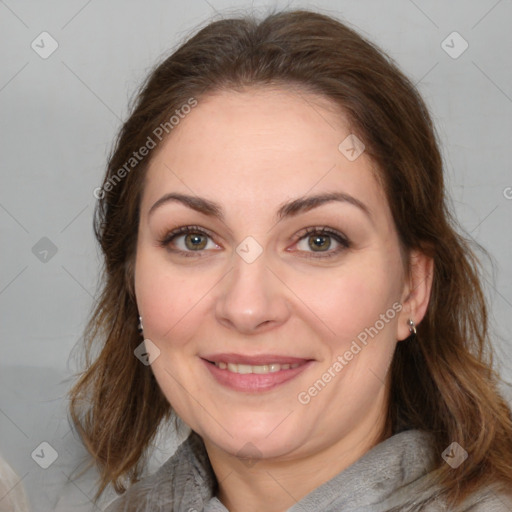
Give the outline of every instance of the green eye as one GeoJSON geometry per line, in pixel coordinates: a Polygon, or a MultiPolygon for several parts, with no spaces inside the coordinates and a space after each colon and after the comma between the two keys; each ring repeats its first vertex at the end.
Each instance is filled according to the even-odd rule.
{"type": "Polygon", "coordinates": [[[202,228],[195,226],[182,226],[168,233],[159,240],[159,245],[173,252],[184,255],[193,256],[199,256],[212,249],[219,249],[219,246],[213,242],[211,234],[202,228]]]}
{"type": "Polygon", "coordinates": [[[186,248],[193,251],[196,250],[201,250],[205,248],[207,244],[208,240],[206,236],[198,233],[190,233],[185,235],[184,241],[186,248]]]}
{"type": "Polygon", "coordinates": [[[328,235],[310,235],[308,238],[308,244],[311,249],[316,252],[322,252],[328,250],[331,246],[331,237],[328,235]]]}
{"type": "Polygon", "coordinates": [[[351,246],[349,240],[341,233],[328,227],[312,227],[306,229],[297,235],[298,239],[296,247],[301,255],[307,257],[325,258],[338,255],[343,251],[351,246]]]}

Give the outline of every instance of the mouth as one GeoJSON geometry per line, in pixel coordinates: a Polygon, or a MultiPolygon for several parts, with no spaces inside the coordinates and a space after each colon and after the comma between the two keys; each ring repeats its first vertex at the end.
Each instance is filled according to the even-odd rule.
{"type": "Polygon", "coordinates": [[[264,365],[253,365],[243,364],[227,363],[222,361],[220,362],[214,362],[216,367],[222,370],[226,370],[233,373],[244,374],[265,374],[278,372],[284,370],[294,369],[300,366],[300,363],[295,363],[291,364],[287,363],[283,364],[276,363],[272,363],[264,365]]]}
{"type": "Polygon", "coordinates": [[[314,360],[287,356],[274,355],[246,356],[235,354],[218,354],[200,357],[216,381],[222,385],[238,391],[255,392],[268,391],[295,378],[314,362],[314,360]]]}

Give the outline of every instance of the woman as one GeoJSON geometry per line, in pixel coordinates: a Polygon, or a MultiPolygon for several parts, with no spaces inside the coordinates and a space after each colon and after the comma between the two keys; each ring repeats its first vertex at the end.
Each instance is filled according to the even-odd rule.
{"type": "Polygon", "coordinates": [[[419,510],[502,511],[511,510],[512,466],[512,426],[510,409],[497,390],[499,380],[490,363],[486,311],[478,276],[478,263],[466,240],[457,233],[445,201],[441,158],[429,114],[414,87],[380,51],[338,21],[310,11],[276,13],[259,22],[252,19],[228,19],[208,24],[152,72],[120,134],[102,187],[94,192],[99,199],[95,229],[105,257],[104,290],[87,332],[88,349],[98,339],[102,349],[71,391],[71,417],[102,472],[99,494],[111,482],[120,493],[141,474],[145,452],[161,423],[175,412],[193,432],[158,472],[132,485],[108,510],[250,511],[419,510]]]}

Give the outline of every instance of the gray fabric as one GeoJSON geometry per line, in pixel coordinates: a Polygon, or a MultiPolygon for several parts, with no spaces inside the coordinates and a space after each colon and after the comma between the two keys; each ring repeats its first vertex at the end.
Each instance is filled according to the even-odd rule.
{"type": "MultiPolygon", "coordinates": [[[[430,484],[429,473],[434,467],[436,458],[431,448],[431,435],[418,430],[408,430],[395,435],[376,446],[353,464],[332,479],[316,489],[290,508],[288,512],[430,512],[448,511],[435,488],[430,484]]],[[[193,432],[171,458],[154,474],[133,485],[126,493],[107,508],[108,512],[229,512],[216,497],[216,481],[201,438],[193,432]]],[[[512,500],[487,489],[473,496],[461,507],[449,512],[512,512],[512,500]]]]}

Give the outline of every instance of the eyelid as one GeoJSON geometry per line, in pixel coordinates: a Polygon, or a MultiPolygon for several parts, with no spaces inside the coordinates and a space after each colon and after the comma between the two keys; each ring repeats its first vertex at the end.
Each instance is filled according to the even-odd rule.
{"type": "Polygon", "coordinates": [[[196,233],[200,233],[213,238],[213,233],[207,229],[196,225],[184,225],[171,230],[166,230],[163,236],[158,237],[159,244],[164,244],[169,243],[175,237],[183,234],[196,233]]]}
{"type": "Polygon", "coordinates": [[[332,236],[340,239],[340,243],[349,243],[348,238],[344,234],[333,228],[326,226],[309,226],[311,227],[304,228],[298,232],[295,236],[296,240],[299,240],[303,238],[308,235],[315,234],[321,234],[332,235],[332,236]]]}

